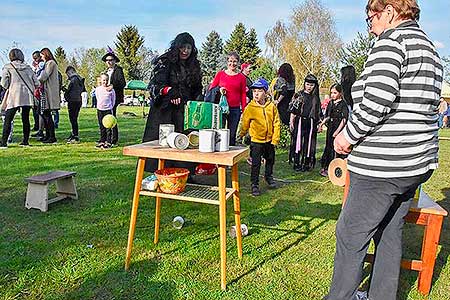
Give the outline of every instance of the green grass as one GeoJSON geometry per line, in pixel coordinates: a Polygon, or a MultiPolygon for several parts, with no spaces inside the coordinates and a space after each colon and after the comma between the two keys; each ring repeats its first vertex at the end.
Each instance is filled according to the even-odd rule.
{"type": "MultiPolygon", "coordinates": [[[[318,175],[318,169],[309,174],[295,174],[286,162],[287,154],[283,152],[278,153],[274,177],[295,181],[271,192],[262,183],[263,195],[258,198],[249,197],[249,177],[241,173],[242,200],[242,222],[248,225],[250,234],[243,241],[244,257],[238,260],[235,240],[227,238],[227,292],[220,291],[218,209],[214,206],[166,200],[162,202],[160,241],[158,245],[153,244],[154,199],[141,197],[130,272],[124,272],[124,264],[136,163],[136,158],[122,156],[122,147],[104,151],[94,148],[99,133],[94,109],[82,109],[80,119],[80,144],[66,145],[63,141],[70,134],[67,110],[62,110],[60,127],[57,131],[58,144],[45,146],[33,140],[30,148],[18,148],[21,135],[20,119],[16,118],[15,143],[0,153],[0,299],[319,299],[327,293],[332,273],[334,249],[334,231],[341,204],[342,188],[334,186],[318,175]],[[57,169],[76,171],[79,200],[65,200],[51,205],[47,213],[23,208],[26,190],[25,177],[57,169]],[[172,228],[171,221],[178,214],[186,219],[186,226],[179,230],[172,228]],[[300,182],[310,179],[317,182],[300,182]]],[[[450,225],[445,219],[430,299],[450,299],[450,225]]],[[[449,171],[450,141],[441,141],[441,167],[425,185],[424,189],[446,209],[450,209],[449,171]]],[[[133,111],[141,116],[141,110],[137,108],[120,108],[119,113],[119,126],[121,134],[121,146],[140,143],[146,119],[124,116],[123,111],[133,111]]],[[[402,270],[399,288],[399,299],[423,299],[416,290],[417,272],[402,270]]],[[[420,227],[407,225],[405,231],[405,257],[414,258],[419,256],[422,237],[420,227]]],[[[227,226],[234,225],[231,201],[228,207],[227,226]]],[[[249,174],[248,164],[242,163],[239,170],[249,174]]],[[[450,130],[444,130],[441,135],[450,136],[450,130]]],[[[323,145],[324,138],[321,134],[318,144],[323,145]]],[[[321,156],[322,145],[317,152],[321,156]]]]}

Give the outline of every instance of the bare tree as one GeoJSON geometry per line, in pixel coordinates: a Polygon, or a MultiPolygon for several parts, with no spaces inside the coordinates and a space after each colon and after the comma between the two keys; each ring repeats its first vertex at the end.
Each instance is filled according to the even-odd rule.
{"type": "Polygon", "coordinates": [[[18,42],[14,41],[13,41],[11,45],[11,46],[8,47],[1,50],[0,51],[0,58],[2,65],[6,64],[10,62],[9,57],[9,51],[14,48],[16,48],[20,49],[20,45],[18,42]]]}
{"type": "Polygon", "coordinates": [[[294,8],[292,14],[286,24],[279,20],[274,27],[267,32],[265,39],[268,46],[268,55],[272,57],[278,65],[284,62],[288,62],[293,66],[297,80],[297,84],[302,83],[304,77],[309,73],[316,75],[320,85],[326,84],[331,80],[333,67],[338,63],[339,57],[339,51],[342,46],[342,42],[340,38],[337,34],[334,18],[329,10],[323,6],[320,0],[306,0],[305,2],[294,8]]]}

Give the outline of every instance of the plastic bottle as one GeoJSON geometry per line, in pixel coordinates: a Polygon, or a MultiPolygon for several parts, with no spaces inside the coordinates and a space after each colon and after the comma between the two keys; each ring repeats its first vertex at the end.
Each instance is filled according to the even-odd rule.
{"type": "Polygon", "coordinates": [[[174,228],[179,230],[180,229],[183,227],[184,223],[184,219],[180,216],[176,216],[173,220],[172,224],[174,228]]]}
{"type": "MultiPolygon", "coordinates": [[[[248,228],[246,224],[241,224],[241,232],[242,236],[247,236],[248,234],[248,228]]],[[[236,238],[236,226],[231,226],[231,227],[229,231],[229,236],[233,238],[236,238]]]]}

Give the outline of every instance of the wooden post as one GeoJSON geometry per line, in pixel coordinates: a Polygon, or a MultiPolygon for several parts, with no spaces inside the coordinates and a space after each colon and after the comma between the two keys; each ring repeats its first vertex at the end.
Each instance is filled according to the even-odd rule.
{"type": "Polygon", "coordinates": [[[431,288],[433,273],[437,251],[440,235],[443,219],[443,215],[436,215],[428,214],[428,223],[425,227],[424,237],[423,239],[421,261],[422,259],[422,269],[419,273],[418,282],[418,289],[420,293],[424,295],[428,295],[431,288]]]}
{"type": "Polygon", "coordinates": [[[237,245],[238,253],[238,257],[242,259],[242,234],[241,230],[240,209],[240,198],[239,187],[238,168],[237,164],[234,164],[232,168],[232,186],[234,190],[235,188],[235,192],[233,196],[234,207],[234,211],[236,230],[237,245]]]}
{"type": "Polygon", "coordinates": [[[130,263],[131,254],[134,237],[136,222],[138,207],[143,175],[145,164],[145,158],[138,158],[138,162],[136,174],[136,178],[134,190],[132,207],[129,232],[127,248],[125,266],[125,270],[128,270],[130,263]]]}
{"type": "MultiPolygon", "coordinates": [[[[159,237],[160,219],[160,213],[161,201],[161,197],[156,197],[155,206],[155,229],[154,240],[154,244],[157,244],[158,242],[159,237]]],[[[163,159],[159,159],[158,164],[158,169],[162,169],[164,168],[165,160],[163,159]]]]}
{"type": "Polygon", "coordinates": [[[220,264],[221,274],[221,289],[226,291],[226,171],[225,166],[219,165],[218,168],[218,176],[219,198],[219,209],[220,231],[220,254],[221,260],[220,264]]]}

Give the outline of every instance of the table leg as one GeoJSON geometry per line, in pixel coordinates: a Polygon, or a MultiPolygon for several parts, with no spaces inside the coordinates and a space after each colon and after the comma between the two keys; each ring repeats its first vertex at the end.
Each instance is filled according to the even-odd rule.
{"type": "Polygon", "coordinates": [[[132,207],[130,223],[129,231],[127,248],[125,266],[125,270],[128,270],[130,263],[131,254],[134,237],[136,222],[138,207],[141,188],[145,163],[145,158],[139,158],[138,161],[136,174],[136,178],[134,190],[132,207]]]}
{"type": "Polygon", "coordinates": [[[424,238],[423,236],[422,253],[421,257],[422,263],[422,271],[419,272],[418,285],[418,289],[421,294],[426,295],[430,292],[433,274],[437,251],[441,230],[443,220],[443,216],[430,214],[428,217],[428,223],[425,227],[424,238]]]}
{"type": "MultiPolygon", "coordinates": [[[[161,201],[161,197],[156,197],[155,206],[155,227],[154,240],[154,244],[157,244],[158,242],[159,237],[160,219],[160,213],[161,201]]],[[[165,160],[163,159],[159,159],[158,164],[158,169],[162,169],[164,168],[165,160]]]]}
{"type": "Polygon", "coordinates": [[[240,229],[241,228],[240,211],[241,213],[240,206],[240,200],[239,183],[238,170],[238,166],[236,163],[232,168],[232,186],[236,191],[234,195],[233,196],[234,207],[234,211],[236,230],[237,243],[238,253],[238,257],[242,259],[242,233],[240,229]]]}
{"type": "Polygon", "coordinates": [[[219,198],[219,208],[220,230],[220,253],[221,261],[220,265],[221,273],[221,289],[224,290],[226,289],[226,171],[225,166],[218,166],[218,176],[219,198]]]}

